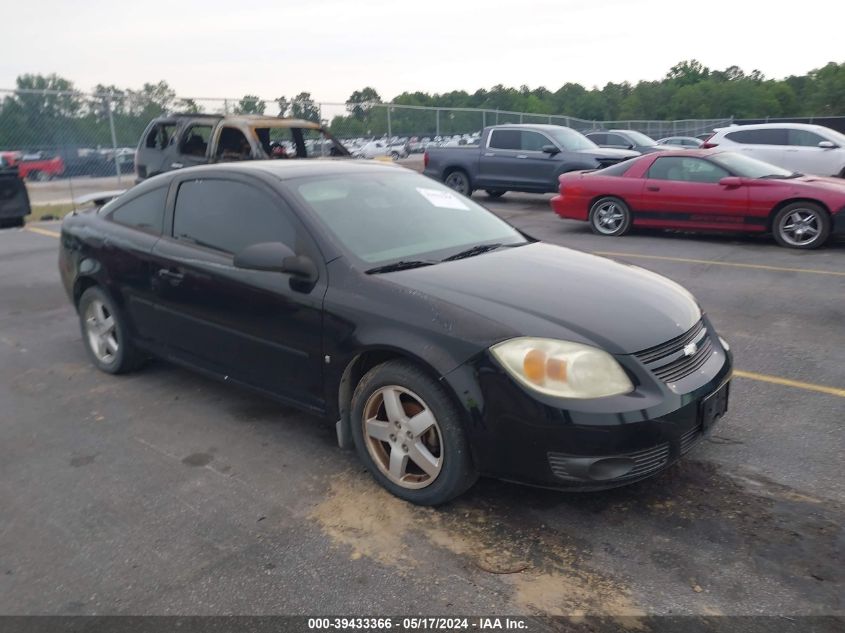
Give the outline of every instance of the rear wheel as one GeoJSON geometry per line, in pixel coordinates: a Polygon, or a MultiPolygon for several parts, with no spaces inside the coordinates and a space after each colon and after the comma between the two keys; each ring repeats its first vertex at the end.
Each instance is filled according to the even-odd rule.
{"type": "Polygon", "coordinates": [[[590,226],[594,233],[609,236],[621,236],[629,230],[632,222],[632,218],[630,210],[625,202],[618,198],[610,196],[606,196],[596,201],[590,209],[589,218],[590,226]]]}
{"type": "Polygon", "coordinates": [[[395,152],[391,152],[391,156],[392,160],[396,161],[399,160],[400,156],[399,153],[394,151],[395,152]]]}
{"type": "Polygon", "coordinates": [[[824,244],[830,234],[831,224],[830,219],[825,210],[815,203],[807,202],[796,202],[786,206],[775,215],[772,226],[774,238],[781,246],[800,249],[812,249],[817,248],[824,244]]]}
{"type": "Polygon", "coordinates": [[[445,176],[444,184],[459,193],[466,196],[471,196],[472,190],[470,180],[467,173],[460,169],[454,169],[445,176]]]}
{"type": "Polygon", "coordinates": [[[490,197],[496,199],[494,198],[499,198],[503,196],[506,192],[505,190],[493,190],[487,189],[489,190],[485,190],[486,194],[490,197]]]}
{"type": "Polygon", "coordinates": [[[472,464],[458,409],[441,386],[418,367],[406,361],[394,360],[374,367],[361,379],[353,394],[351,415],[352,433],[357,453],[377,482],[397,497],[421,505],[440,505],[460,495],[476,481],[477,475],[472,464]]]}
{"type": "Polygon", "coordinates": [[[94,364],[104,372],[115,374],[123,373],[133,370],[139,365],[142,358],[134,346],[129,335],[127,323],[122,313],[108,294],[97,286],[86,289],[79,300],[78,311],[83,342],[94,364]]]}

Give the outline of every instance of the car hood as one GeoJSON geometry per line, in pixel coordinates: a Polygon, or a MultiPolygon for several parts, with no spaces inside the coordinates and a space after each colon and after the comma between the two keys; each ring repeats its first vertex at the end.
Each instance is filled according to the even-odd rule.
{"type": "MultiPolygon", "coordinates": [[[[614,354],[629,354],[662,343],[687,331],[702,317],[694,297],[679,285],[663,277],[640,268],[566,248],[543,243],[533,243],[525,246],[508,248],[477,256],[430,266],[387,274],[391,281],[477,314],[479,320],[496,321],[517,336],[533,336],[571,340],[599,346],[614,354]]],[[[479,322],[477,332],[484,329],[479,322]]]]}
{"type": "Polygon", "coordinates": [[[632,158],[640,155],[640,153],[632,150],[617,149],[609,148],[602,148],[598,147],[594,149],[588,149],[578,150],[577,153],[582,155],[593,156],[597,158],[608,158],[623,159],[632,158]]]}
{"type": "Polygon", "coordinates": [[[845,194],[845,180],[840,178],[809,175],[805,175],[800,177],[792,179],[776,181],[776,182],[787,183],[802,189],[809,188],[815,189],[820,188],[836,193],[845,194]]]}

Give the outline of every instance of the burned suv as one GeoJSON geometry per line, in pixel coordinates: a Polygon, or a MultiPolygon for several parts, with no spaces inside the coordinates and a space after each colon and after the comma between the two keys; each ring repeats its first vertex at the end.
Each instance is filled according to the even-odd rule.
{"type": "Polygon", "coordinates": [[[157,117],[148,124],[140,140],[135,158],[137,181],[141,181],[149,177],[175,169],[209,163],[243,160],[330,157],[347,157],[351,154],[319,124],[311,121],[258,115],[237,115],[175,114],[157,117]]]}

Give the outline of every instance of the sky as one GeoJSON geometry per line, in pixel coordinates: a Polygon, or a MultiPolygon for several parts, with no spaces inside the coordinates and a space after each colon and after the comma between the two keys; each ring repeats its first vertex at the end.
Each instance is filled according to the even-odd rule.
{"type": "Polygon", "coordinates": [[[845,10],[842,0],[805,0],[781,12],[776,2],[751,0],[709,0],[705,3],[676,0],[345,0],[202,0],[138,1],[116,0],[33,0],[7,3],[1,31],[0,88],[13,88],[17,76],[24,73],[56,73],[73,81],[78,89],[89,90],[99,83],[131,88],[164,79],[182,97],[236,97],[254,93],[264,98],[289,97],[307,90],[316,101],[343,102],[355,90],[372,85],[385,100],[405,91],[443,92],[463,89],[469,92],[499,84],[556,89],[568,81],[591,87],[613,82],[660,79],[677,61],[694,58],[717,70],[736,64],[748,72],[756,68],[772,79],[806,72],[830,61],[845,62],[845,47],[839,34],[845,10]]]}

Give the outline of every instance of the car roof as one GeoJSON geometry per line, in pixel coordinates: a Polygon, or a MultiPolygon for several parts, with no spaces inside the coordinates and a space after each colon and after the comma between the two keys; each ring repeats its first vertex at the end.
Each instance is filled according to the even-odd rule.
{"type": "Polygon", "coordinates": [[[320,124],[315,122],[302,119],[289,118],[266,115],[254,115],[246,114],[230,115],[199,113],[194,114],[190,113],[173,113],[156,117],[156,120],[173,120],[196,119],[204,119],[218,121],[225,121],[226,123],[246,125],[252,127],[258,127],[262,124],[272,127],[300,127],[312,129],[316,129],[320,128],[320,124]]]}
{"type": "Polygon", "coordinates": [[[779,128],[811,130],[813,131],[822,130],[830,130],[830,128],[815,124],[788,122],[780,123],[769,123],[749,124],[735,125],[724,127],[715,128],[714,132],[730,132],[747,129],[775,129],[779,128]]]}
{"type": "Polygon", "coordinates": [[[261,173],[270,175],[280,180],[325,175],[371,173],[387,173],[387,170],[401,170],[413,173],[416,172],[390,162],[375,160],[358,160],[322,158],[310,160],[281,160],[277,159],[244,161],[203,165],[178,170],[170,173],[177,173],[182,174],[195,172],[200,173],[209,170],[220,170],[229,171],[233,173],[252,174],[261,173]]]}

